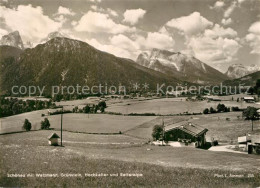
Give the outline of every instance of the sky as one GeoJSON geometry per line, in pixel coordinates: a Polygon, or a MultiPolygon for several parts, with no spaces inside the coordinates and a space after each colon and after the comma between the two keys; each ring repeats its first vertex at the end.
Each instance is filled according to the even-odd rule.
{"type": "Polygon", "coordinates": [[[19,31],[24,43],[30,42],[36,45],[51,32],[58,31],[69,37],[86,42],[100,50],[119,56],[136,60],[139,54],[145,51],[149,51],[154,48],[172,51],[192,55],[207,64],[223,72],[232,64],[239,64],[248,65],[255,64],[260,66],[260,0],[159,0],[0,0],[0,37],[13,31],[19,31]]]}

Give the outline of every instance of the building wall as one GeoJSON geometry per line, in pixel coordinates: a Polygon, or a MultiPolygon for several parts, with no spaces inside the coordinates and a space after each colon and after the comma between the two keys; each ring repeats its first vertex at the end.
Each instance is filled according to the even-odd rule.
{"type": "Polygon", "coordinates": [[[49,140],[49,144],[55,146],[59,145],[58,144],[58,139],[57,138],[53,138],[49,140]]]}
{"type": "Polygon", "coordinates": [[[166,133],[165,132],[166,140],[171,141],[178,141],[178,139],[191,139],[191,142],[194,142],[198,140],[193,136],[183,131],[178,129],[175,129],[170,131],[166,133]]]}
{"type": "Polygon", "coordinates": [[[193,146],[200,147],[206,144],[205,135],[205,134],[201,136],[198,138],[191,135],[179,129],[175,129],[165,133],[166,140],[169,141],[178,141],[178,139],[190,139],[192,143],[197,142],[197,143],[198,144],[193,146]]]}

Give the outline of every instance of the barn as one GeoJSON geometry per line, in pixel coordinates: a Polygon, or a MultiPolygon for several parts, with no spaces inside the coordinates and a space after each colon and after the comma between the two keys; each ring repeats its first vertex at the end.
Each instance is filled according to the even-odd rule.
{"type": "Polygon", "coordinates": [[[245,136],[238,137],[238,143],[240,148],[244,148],[244,151],[247,151],[249,155],[250,154],[260,154],[260,135],[254,134],[248,134],[245,136]]]}
{"type": "Polygon", "coordinates": [[[253,97],[244,97],[242,98],[245,102],[250,103],[254,103],[255,102],[255,98],[253,97]]]}
{"type": "Polygon", "coordinates": [[[189,146],[196,147],[196,148],[205,146],[206,142],[205,134],[209,130],[198,125],[193,124],[195,123],[185,122],[187,123],[175,124],[169,125],[165,127],[165,141],[166,139],[171,146],[171,142],[180,146],[189,146]]]}

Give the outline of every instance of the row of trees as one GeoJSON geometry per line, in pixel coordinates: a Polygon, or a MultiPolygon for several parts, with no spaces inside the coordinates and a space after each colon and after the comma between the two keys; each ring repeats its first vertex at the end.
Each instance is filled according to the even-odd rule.
{"type": "MultiPolygon", "coordinates": [[[[50,123],[48,119],[49,118],[45,118],[42,122],[41,120],[41,129],[46,130],[50,128],[50,123]]],[[[31,122],[27,119],[25,119],[22,129],[23,127],[23,130],[30,131],[32,127],[32,126],[31,122]]]]}
{"type": "Polygon", "coordinates": [[[214,109],[212,106],[209,110],[209,108],[204,109],[203,114],[215,113],[226,112],[230,112],[230,108],[225,106],[224,104],[218,104],[217,109],[214,109]]]}
{"type": "Polygon", "coordinates": [[[97,113],[97,112],[99,109],[101,113],[104,113],[105,111],[105,109],[107,106],[105,101],[100,101],[97,105],[93,104],[91,107],[88,103],[85,107],[82,108],[84,109],[80,109],[76,106],[77,107],[73,108],[72,112],[75,113],[97,113]]]}
{"type": "Polygon", "coordinates": [[[32,112],[30,111],[45,109],[55,107],[55,104],[50,101],[32,100],[25,100],[27,101],[16,99],[18,98],[7,98],[1,97],[0,102],[0,117],[5,117],[22,113],[27,112],[32,112]]]}

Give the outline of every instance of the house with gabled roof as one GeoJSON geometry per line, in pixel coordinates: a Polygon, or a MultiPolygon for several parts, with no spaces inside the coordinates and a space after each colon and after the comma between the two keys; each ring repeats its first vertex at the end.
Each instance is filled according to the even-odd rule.
{"type": "Polygon", "coordinates": [[[197,148],[199,147],[203,147],[206,143],[206,139],[205,137],[208,130],[208,129],[205,128],[200,126],[193,123],[187,122],[179,122],[181,123],[169,125],[165,127],[165,140],[167,140],[169,142],[178,142],[180,146],[192,146],[197,148]]]}
{"type": "Polygon", "coordinates": [[[49,145],[56,146],[58,146],[58,139],[60,138],[56,133],[52,133],[48,138],[49,141],[49,145]]]}

